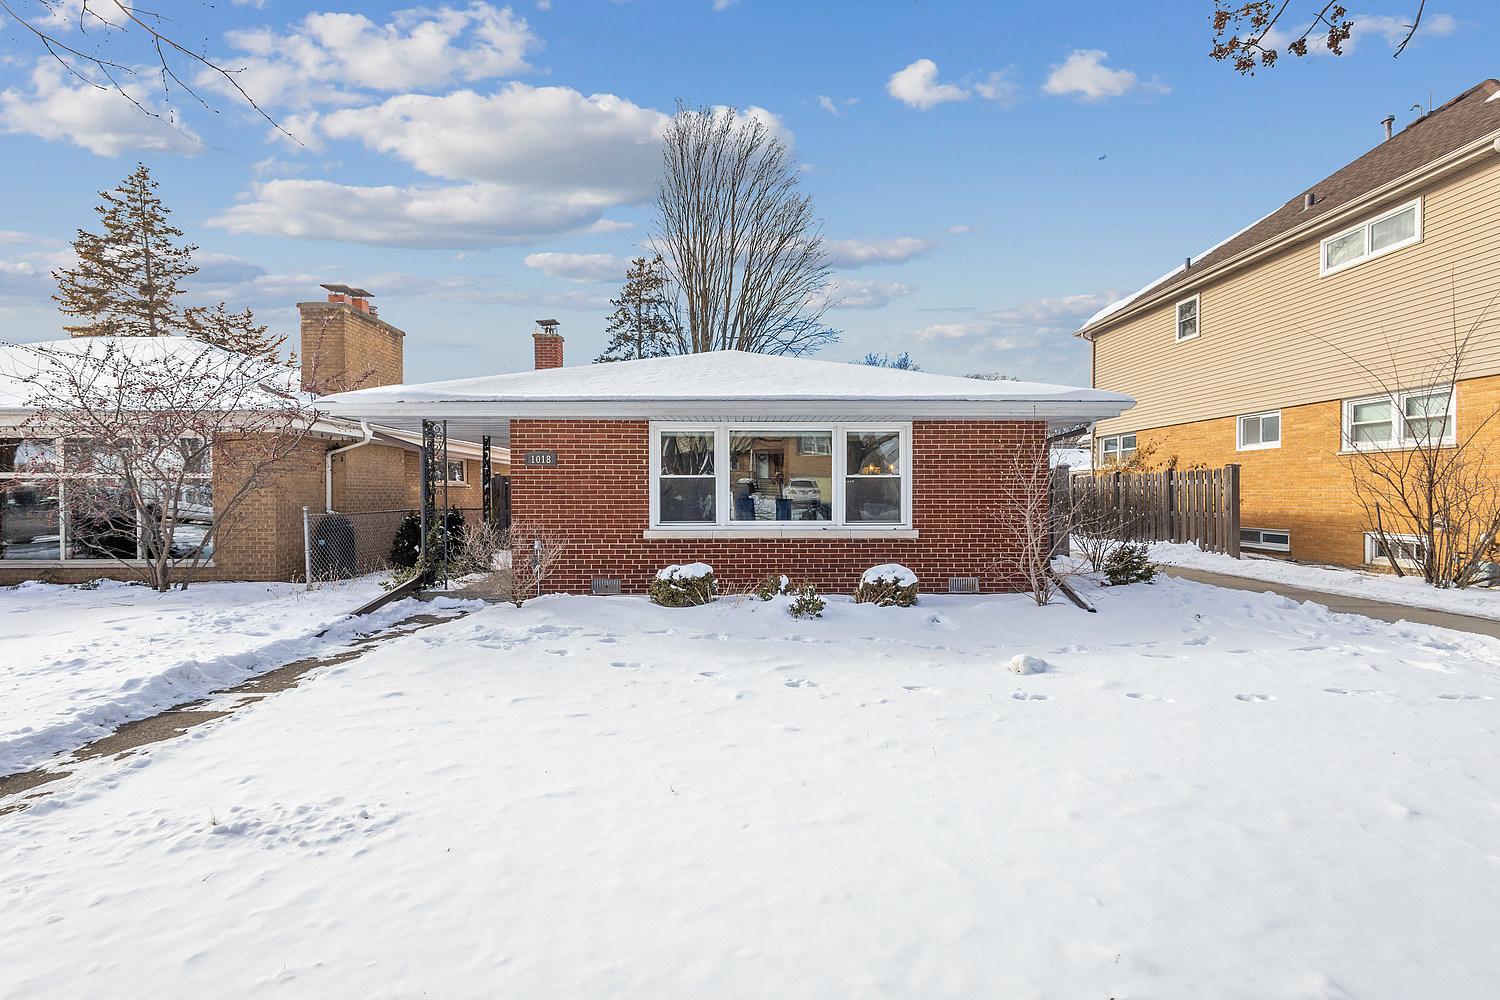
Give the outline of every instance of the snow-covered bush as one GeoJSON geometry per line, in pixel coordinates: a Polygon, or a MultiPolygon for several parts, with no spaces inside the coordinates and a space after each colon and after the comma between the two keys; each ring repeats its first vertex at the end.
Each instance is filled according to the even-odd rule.
{"type": "Polygon", "coordinates": [[[771,574],[762,579],[754,591],[754,596],[763,601],[769,601],[780,594],[788,593],[791,585],[788,577],[783,574],[771,574]]]}
{"type": "Polygon", "coordinates": [[[1157,566],[1147,558],[1147,546],[1143,544],[1122,544],[1115,548],[1105,560],[1103,569],[1108,585],[1113,586],[1125,585],[1137,582],[1151,582],[1157,572],[1157,566]]]}
{"type": "Polygon", "coordinates": [[[883,564],[866,570],[862,576],[855,595],[856,603],[873,603],[879,606],[911,606],[917,602],[917,578],[911,570],[899,564],[883,564]]]}
{"type": "MultiPolygon", "coordinates": [[[[819,595],[815,584],[808,580],[792,586],[785,586],[784,590],[791,598],[788,610],[792,618],[821,618],[827,602],[819,595]]],[[[786,577],[780,578],[785,581],[786,577]]]]}
{"type": "Polygon", "coordinates": [[[700,561],[689,564],[672,565],[658,571],[649,588],[649,595],[652,602],[665,607],[683,607],[703,605],[713,601],[717,593],[717,586],[711,566],[700,561]]]}
{"type": "Polygon", "coordinates": [[[1047,662],[1040,658],[1026,654],[1016,654],[1009,662],[1010,671],[1019,674],[1033,674],[1045,672],[1048,668],[1047,662]]]}

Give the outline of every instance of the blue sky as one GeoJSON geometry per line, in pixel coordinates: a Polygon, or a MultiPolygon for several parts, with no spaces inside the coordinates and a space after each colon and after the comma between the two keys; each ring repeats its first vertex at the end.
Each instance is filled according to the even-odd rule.
{"type": "MultiPolygon", "coordinates": [[[[1088,384],[1088,350],[1069,334],[1096,309],[1251,222],[1379,142],[1387,113],[1405,125],[1415,104],[1440,103],[1500,71],[1493,3],[1428,3],[1422,32],[1397,60],[1389,40],[1416,5],[1351,6],[1357,32],[1344,57],[1316,53],[1246,78],[1209,59],[1212,2],[1032,4],[735,0],[549,0],[512,5],[302,4],[278,0],[236,0],[215,7],[183,2],[178,38],[243,71],[237,79],[297,141],[287,139],[212,79],[199,85],[209,109],[175,89],[166,100],[145,71],[131,89],[171,125],[63,74],[16,23],[0,28],[0,146],[5,195],[0,222],[0,340],[35,341],[60,335],[49,270],[65,262],[76,228],[95,228],[97,195],[146,161],[176,222],[201,249],[192,298],[251,307],[278,332],[296,333],[296,302],[321,298],[320,281],[342,281],[370,288],[384,318],[407,331],[408,381],[530,368],[532,319],[559,318],[570,364],[589,360],[605,346],[604,323],[628,259],[648,236],[659,127],[677,101],[761,110],[796,147],[835,256],[841,306],[827,315],[843,339],[820,355],[833,361],[907,350],[929,372],[999,371],[1029,379],[1088,384]]],[[[140,43],[95,31],[117,61],[147,66],[140,43]]]]}

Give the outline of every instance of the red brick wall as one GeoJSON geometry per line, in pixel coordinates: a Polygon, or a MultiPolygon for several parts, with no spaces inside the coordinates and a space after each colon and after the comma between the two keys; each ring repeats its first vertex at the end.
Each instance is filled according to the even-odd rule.
{"type": "Polygon", "coordinates": [[[534,368],[538,370],[564,367],[564,361],[563,338],[559,335],[552,333],[534,333],[534,368]]]}
{"type": "Polygon", "coordinates": [[[917,421],[913,427],[913,527],[921,534],[918,539],[644,539],[641,534],[649,525],[649,422],[605,420],[516,420],[511,423],[511,451],[545,450],[558,452],[556,468],[513,467],[511,474],[513,521],[543,524],[563,537],[566,547],[546,589],[553,592],[588,593],[593,577],[618,578],[625,593],[645,593],[656,571],[670,564],[701,561],[711,564],[722,585],[742,587],[775,572],[813,581],[824,592],[852,593],[862,572],[874,565],[895,561],[913,569],[926,592],[946,591],[949,576],[977,576],[985,593],[1024,589],[1017,563],[1022,541],[1015,531],[1000,526],[998,512],[1005,497],[1041,488],[1046,472],[1038,469],[1029,483],[1018,481],[1013,456],[1042,446],[1046,424],[1036,421],[917,421]]]}

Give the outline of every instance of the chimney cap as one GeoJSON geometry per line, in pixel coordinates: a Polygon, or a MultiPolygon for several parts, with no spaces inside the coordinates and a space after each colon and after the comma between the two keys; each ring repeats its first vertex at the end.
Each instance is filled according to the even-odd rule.
{"type": "Polygon", "coordinates": [[[550,330],[560,325],[559,321],[555,319],[538,319],[533,321],[539,326],[550,330]]]}
{"type": "Polygon", "coordinates": [[[330,284],[326,283],[319,286],[325,289],[338,294],[352,295],[361,298],[366,298],[373,297],[373,294],[361,288],[357,288],[342,284],[330,284]]]}

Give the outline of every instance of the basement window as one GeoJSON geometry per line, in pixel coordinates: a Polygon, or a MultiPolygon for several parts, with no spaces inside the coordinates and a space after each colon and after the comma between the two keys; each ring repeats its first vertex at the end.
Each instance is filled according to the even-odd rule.
{"type": "Polygon", "coordinates": [[[1320,275],[1328,275],[1377,256],[1415,244],[1422,239],[1422,200],[1417,199],[1322,241],[1320,252],[1320,275]]]}
{"type": "Polygon", "coordinates": [[[1424,560],[1427,549],[1426,540],[1416,535],[1394,534],[1387,533],[1383,544],[1379,533],[1367,532],[1365,536],[1365,563],[1370,564],[1388,564],[1388,552],[1402,568],[1419,568],[1424,560]]]}
{"type": "Polygon", "coordinates": [[[1290,531],[1256,528],[1240,528],[1240,543],[1242,547],[1287,552],[1290,548],[1290,531]]]}

